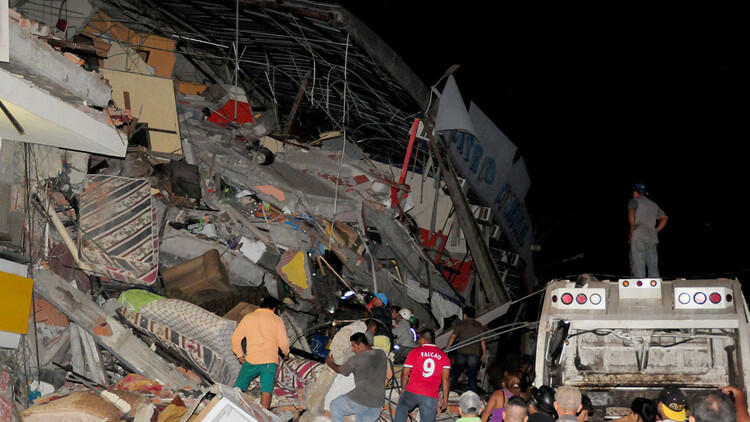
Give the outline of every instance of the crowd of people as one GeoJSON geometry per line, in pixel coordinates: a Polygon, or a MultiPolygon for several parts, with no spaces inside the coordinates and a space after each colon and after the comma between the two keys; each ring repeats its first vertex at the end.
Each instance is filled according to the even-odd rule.
{"type": "MultiPolygon", "coordinates": [[[[506,371],[502,383],[502,388],[494,392],[483,409],[479,408],[473,413],[473,417],[478,417],[478,422],[511,422],[515,421],[532,422],[587,422],[594,416],[594,408],[591,400],[577,389],[570,386],[561,386],[555,390],[549,386],[533,387],[528,392],[528,401],[522,398],[523,392],[519,391],[520,371],[506,371]],[[515,416],[522,414],[524,418],[515,416]]],[[[730,386],[712,391],[702,391],[687,397],[681,389],[675,386],[668,386],[663,388],[655,401],[639,396],[632,401],[628,415],[615,420],[615,422],[750,422],[744,393],[740,389],[730,386]]],[[[473,393],[467,392],[460,399],[471,403],[473,393]]]]}
{"type": "MultiPolygon", "coordinates": [[[[373,422],[380,418],[385,402],[385,386],[392,373],[389,357],[393,348],[404,357],[401,379],[401,391],[393,422],[406,422],[411,412],[419,408],[419,422],[434,422],[437,415],[446,409],[451,386],[455,386],[462,371],[467,370],[468,390],[459,397],[459,422],[587,422],[595,415],[592,401],[573,386],[560,386],[556,390],[548,386],[532,387],[531,382],[532,365],[529,359],[522,360],[519,370],[505,370],[499,389],[490,395],[485,406],[477,392],[477,374],[479,367],[487,358],[486,344],[481,338],[484,327],[474,319],[474,310],[466,307],[462,320],[455,325],[448,344],[456,349],[452,358],[435,345],[435,332],[425,328],[417,336],[409,309],[390,308],[386,294],[376,294],[369,308],[371,317],[367,322],[367,331],[354,333],[350,338],[354,356],[340,366],[330,358],[325,362],[335,371],[344,375],[354,374],[355,388],[333,400],[330,406],[332,422],[343,422],[346,416],[355,415],[357,422],[373,422]]],[[[262,406],[269,408],[279,353],[287,355],[290,349],[283,321],[275,314],[280,304],[276,299],[269,297],[263,300],[259,309],[243,318],[232,337],[233,350],[243,365],[234,388],[245,391],[253,378],[260,377],[262,406]]],[[[688,397],[676,386],[666,386],[655,400],[639,397],[632,401],[629,414],[615,421],[624,422],[750,422],[744,393],[736,387],[723,387],[714,391],[702,391],[688,397]]]]}

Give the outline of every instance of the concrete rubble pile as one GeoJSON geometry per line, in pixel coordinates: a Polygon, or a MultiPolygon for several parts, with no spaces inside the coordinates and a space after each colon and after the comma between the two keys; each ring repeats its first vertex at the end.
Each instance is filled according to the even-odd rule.
{"type": "MultiPolygon", "coordinates": [[[[180,79],[175,75],[184,60],[176,56],[174,40],[140,33],[118,22],[102,29],[108,14],[82,2],[77,30],[93,43],[61,37],[58,25],[10,11],[11,54],[9,63],[0,63],[0,78],[20,85],[46,105],[25,104],[0,87],[0,98],[14,120],[0,128],[0,275],[8,307],[0,324],[0,420],[48,421],[66,414],[79,420],[209,420],[226,406],[246,420],[314,419],[325,416],[335,375],[322,361],[329,351],[340,364],[349,356],[348,334],[364,330],[365,305],[374,292],[386,293],[394,305],[411,309],[420,326],[441,329],[458,316],[471,295],[465,245],[447,246],[449,235],[460,236],[450,212],[451,200],[430,177],[410,172],[403,183],[396,179],[401,169],[370,158],[339,130],[305,141],[285,135],[273,108],[255,107],[257,94],[232,85],[180,79]],[[293,356],[280,366],[271,413],[257,405],[258,384],[244,394],[230,389],[240,369],[229,340],[236,324],[268,294],[281,300],[293,356]],[[444,231],[424,231],[438,214],[444,231]],[[131,45],[134,36],[149,53],[145,59],[131,45]],[[348,321],[359,320],[333,336],[348,321]],[[94,37],[106,29],[108,37],[94,37]]],[[[387,394],[397,401],[398,391],[390,387],[387,394]]]]}

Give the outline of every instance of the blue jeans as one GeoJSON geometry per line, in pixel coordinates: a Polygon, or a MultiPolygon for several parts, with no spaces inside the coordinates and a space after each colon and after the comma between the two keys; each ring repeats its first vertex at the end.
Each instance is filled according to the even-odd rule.
{"type": "Polygon", "coordinates": [[[455,386],[460,376],[464,369],[467,369],[468,386],[469,390],[476,392],[478,391],[477,386],[477,373],[481,364],[479,355],[470,354],[456,353],[454,360],[451,360],[451,386],[455,386]]]}
{"type": "Polygon", "coordinates": [[[356,422],[374,422],[379,418],[382,411],[382,407],[378,408],[374,408],[366,407],[355,402],[346,395],[345,394],[333,400],[330,405],[331,418],[332,422],[343,422],[345,417],[351,415],[356,415],[356,422]]]}
{"type": "Polygon", "coordinates": [[[634,278],[659,278],[658,263],[657,244],[635,239],[633,239],[631,243],[631,263],[632,269],[631,273],[634,278]]]}
{"type": "Polygon", "coordinates": [[[438,403],[438,399],[422,395],[412,393],[406,390],[401,393],[398,403],[394,422],[406,422],[409,414],[415,407],[419,407],[420,422],[434,422],[436,418],[438,403]]]}

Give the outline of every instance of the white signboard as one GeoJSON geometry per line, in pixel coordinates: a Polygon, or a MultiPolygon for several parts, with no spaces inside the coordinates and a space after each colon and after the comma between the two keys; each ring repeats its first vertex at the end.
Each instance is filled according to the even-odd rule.
{"type": "Polygon", "coordinates": [[[445,141],[452,161],[460,174],[486,205],[492,208],[494,221],[501,227],[512,247],[525,260],[527,277],[532,284],[535,278],[533,268],[533,260],[530,247],[533,242],[533,233],[524,198],[530,186],[530,182],[523,159],[513,161],[517,148],[500,130],[475,104],[471,103],[471,110],[467,111],[455,81],[451,75],[447,82],[440,99],[436,127],[445,141]]]}
{"type": "Polygon", "coordinates": [[[9,62],[9,15],[8,0],[0,0],[0,62],[9,62]]]}

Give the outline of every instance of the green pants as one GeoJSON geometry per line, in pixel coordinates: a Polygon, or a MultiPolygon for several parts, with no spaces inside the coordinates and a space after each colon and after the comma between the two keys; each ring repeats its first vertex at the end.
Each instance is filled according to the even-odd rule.
{"type": "Polygon", "coordinates": [[[250,383],[256,376],[260,376],[261,392],[272,393],[277,369],[277,364],[273,363],[259,364],[251,364],[245,361],[242,366],[237,379],[233,387],[239,387],[242,391],[246,391],[250,383]]]}

